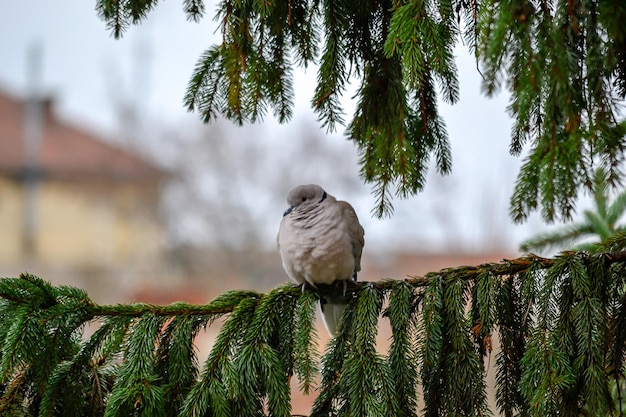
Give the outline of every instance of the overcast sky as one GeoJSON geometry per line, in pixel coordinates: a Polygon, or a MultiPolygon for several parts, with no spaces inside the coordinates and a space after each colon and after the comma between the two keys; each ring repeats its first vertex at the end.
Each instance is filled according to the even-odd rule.
{"type": "MultiPolygon", "coordinates": [[[[145,117],[173,124],[184,122],[190,117],[182,107],[182,96],[199,55],[218,39],[212,15],[215,7],[209,4],[207,16],[199,24],[187,22],[182,11],[182,0],[161,1],[142,26],[131,27],[121,40],[115,40],[97,15],[94,0],[22,0],[0,2],[0,87],[21,94],[27,91],[27,49],[38,42],[43,49],[43,90],[56,94],[61,115],[91,128],[114,132],[119,122],[113,110],[117,100],[140,101],[145,117]]],[[[506,114],[508,96],[504,91],[494,98],[486,98],[480,91],[480,77],[472,58],[461,45],[458,49],[458,65],[460,72],[460,102],[453,106],[440,103],[440,110],[446,122],[453,149],[453,175],[443,178],[432,175],[424,193],[405,201],[395,201],[396,215],[392,219],[378,220],[369,218],[375,200],[367,194],[355,204],[367,230],[368,243],[402,237],[427,242],[421,246],[437,247],[459,239],[463,247],[471,249],[507,244],[514,249],[520,240],[542,228],[536,216],[527,225],[513,226],[508,219],[508,201],[521,162],[508,154],[511,121],[506,114]]],[[[316,77],[315,68],[296,71],[294,122],[279,127],[271,118],[257,128],[274,137],[289,136],[296,124],[316,118],[309,107],[316,77]]],[[[324,139],[345,146],[342,129],[324,139]]],[[[358,166],[354,167],[354,175],[358,178],[358,166]]],[[[346,98],[349,109],[353,104],[346,98]]]]}

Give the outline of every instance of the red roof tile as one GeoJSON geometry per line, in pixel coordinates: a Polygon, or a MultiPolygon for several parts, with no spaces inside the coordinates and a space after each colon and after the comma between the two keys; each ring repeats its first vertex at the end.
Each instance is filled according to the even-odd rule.
{"type": "MultiPolygon", "coordinates": [[[[49,99],[43,107],[43,126],[42,139],[39,154],[39,167],[44,176],[88,180],[93,179],[111,181],[154,181],[164,176],[164,171],[135,155],[106,143],[88,132],[70,125],[57,119],[51,110],[52,103],[49,99]]],[[[24,140],[24,131],[26,108],[25,100],[14,97],[0,90],[0,173],[15,176],[21,176],[25,173],[26,164],[24,140]]]]}

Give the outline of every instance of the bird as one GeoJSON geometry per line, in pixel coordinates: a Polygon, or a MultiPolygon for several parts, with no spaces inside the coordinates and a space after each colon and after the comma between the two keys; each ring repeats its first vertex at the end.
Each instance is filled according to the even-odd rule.
{"type": "Polygon", "coordinates": [[[343,294],[327,296],[320,299],[320,307],[324,324],[330,335],[336,336],[340,319],[347,305],[348,300],[345,294],[348,280],[357,280],[357,274],[361,269],[361,258],[364,245],[364,230],[353,207],[347,202],[338,200],[315,183],[295,186],[287,195],[288,208],[283,215],[277,237],[277,244],[284,270],[290,279],[296,284],[302,286],[303,292],[307,284],[315,288],[317,284],[331,284],[337,281],[343,283],[343,294]]]}

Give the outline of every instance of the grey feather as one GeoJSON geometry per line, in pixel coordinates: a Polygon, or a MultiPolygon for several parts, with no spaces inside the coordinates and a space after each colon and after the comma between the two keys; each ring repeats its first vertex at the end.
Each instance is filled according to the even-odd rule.
{"type": "MultiPolygon", "coordinates": [[[[282,219],[277,238],[277,243],[284,269],[291,280],[297,284],[304,286],[308,284],[314,287],[318,284],[330,284],[336,281],[356,280],[357,273],[361,270],[361,257],[364,244],[364,231],[352,206],[344,201],[338,201],[331,195],[327,193],[318,185],[311,184],[294,187],[288,194],[287,199],[289,206],[282,219]]],[[[347,303],[347,298],[342,294],[321,300],[321,309],[326,327],[332,336],[336,333],[339,322],[347,303]]]]}

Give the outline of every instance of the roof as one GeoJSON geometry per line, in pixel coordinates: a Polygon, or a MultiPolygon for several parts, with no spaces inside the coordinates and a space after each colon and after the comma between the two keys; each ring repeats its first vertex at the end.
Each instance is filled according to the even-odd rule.
{"type": "MultiPolygon", "coordinates": [[[[52,110],[53,103],[51,99],[43,99],[42,104],[42,136],[37,169],[45,177],[61,178],[79,180],[118,181],[130,182],[143,181],[157,181],[165,175],[165,171],[136,155],[107,143],[85,130],[78,128],[58,119],[52,110]]],[[[0,173],[20,177],[26,173],[27,167],[24,134],[27,100],[18,98],[0,90],[0,173]]]]}

